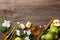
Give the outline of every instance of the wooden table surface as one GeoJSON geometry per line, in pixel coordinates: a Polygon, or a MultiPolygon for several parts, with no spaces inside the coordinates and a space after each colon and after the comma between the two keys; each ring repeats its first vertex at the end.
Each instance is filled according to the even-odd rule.
{"type": "MultiPolygon", "coordinates": [[[[36,1],[38,0],[33,0],[33,2],[30,2],[26,0],[26,1],[23,0],[23,2],[19,2],[22,0],[19,1],[19,0],[13,5],[15,6],[11,6],[9,3],[8,5],[10,5],[10,6],[5,6],[5,9],[4,6],[1,6],[2,5],[6,5],[8,4],[2,4],[0,3],[1,4],[0,6],[0,10],[1,8],[0,13],[0,27],[1,25],[1,16],[6,16],[8,21],[9,19],[11,21],[13,25],[17,22],[19,21],[20,22],[25,24],[27,21],[31,21],[34,25],[40,26],[40,24],[43,28],[43,24],[44,25],[48,22],[51,17],[53,17],[59,19],[60,19],[60,1],[58,0],[49,0],[51,1],[47,0],[43,0],[39,1],[40,0],[36,1]],[[25,3],[24,4],[24,2],[25,2],[25,3]],[[27,2],[27,3],[26,4],[26,2],[27,2]]],[[[5,33],[1,33],[0,31],[0,40],[2,40],[2,38],[4,34],[5,33]]],[[[12,1],[12,3],[13,3],[13,2],[12,1]]]]}

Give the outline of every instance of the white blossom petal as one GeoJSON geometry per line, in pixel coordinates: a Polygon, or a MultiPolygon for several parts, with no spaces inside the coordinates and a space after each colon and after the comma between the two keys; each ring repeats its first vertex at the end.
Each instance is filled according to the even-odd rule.
{"type": "Polygon", "coordinates": [[[29,37],[30,36],[26,37],[25,36],[25,40],[30,40],[29,37]]]}
{"type": "Polygon", "coordinates": [[[5,19],[4,23],[2,23],[3,28],[4,26],[8,28],[9,28],[11,24],[10,25],[10,21],[6,21],[5,19]]]}
{"type": "Polygon", "coordinates": [[[30,35],[31,33],[31,31],[29,29],[27,32],[27,35],[30,35]]]}
{"type": "Polygon", "coordinates": [[[26,32],[26,30],[24,30],[24,35],[26,32]]]}
{"type": "Polygon", "coordinates": [[[19,36],[20,36],[20,31],[18,30],[16,30],[16,35],[19,36]]]}

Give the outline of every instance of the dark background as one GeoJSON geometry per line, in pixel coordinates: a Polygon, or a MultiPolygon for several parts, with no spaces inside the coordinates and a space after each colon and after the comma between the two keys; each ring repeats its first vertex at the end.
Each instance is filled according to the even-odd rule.
{"type": "MultiPolygon", "coordinates": [[[[40,26],[40,24],[43,28],[43,24],[44,25],[48,22],[51,17],[55,17],[54,18],[60,19],[60,1],[58,0],[0,0],[0,27],[1,25],[1,18],[2,16],[6,16],[8,21],[9,19],[13,24],[11,25],[13,25],[18,21],[25,24],[27,21],[31,21],[34,25],[40,26]]],[[[0,31],[0,40],[2,40],[2,38],[4,34],[5,33],[1,33],[0,31]]]]}

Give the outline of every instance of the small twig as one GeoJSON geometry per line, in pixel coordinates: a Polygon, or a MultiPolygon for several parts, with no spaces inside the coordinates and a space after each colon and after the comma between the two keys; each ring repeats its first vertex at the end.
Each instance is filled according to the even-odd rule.
{"type": "Polygon", "coordinates": [[[14,31],[17,27],[13,27],[13,29],[8,32],[4,35],[3,40],[8,40],[9,37],[14,31]]]}
{"type": "Polygon", "coordinates": [[[48,21],[47,26],[46,24],[44,30],[46,30],[52,22],[53,22],[54,18],[51,18],[49,22],[48,21]]]}
{"type": "MultiPolygon", "coordinates": [[[[55,18],[51,18],[49,22],[48,21],[47,26],[46,24],[44,30],[48,30],[47,29],[51,23],[54,19],[55,18]]],[[[40,35],[39,33],[39,37],[38,35],[37,40],[41,40],[40,39],[43,33],[42,31],[40,35]]]]}
{"type": "Polygon", "coordinates": [[[10,40],[12,40],[12,38],[15,32],[16,32],[16,28],[11,35],[9,39],[10,40]]]}

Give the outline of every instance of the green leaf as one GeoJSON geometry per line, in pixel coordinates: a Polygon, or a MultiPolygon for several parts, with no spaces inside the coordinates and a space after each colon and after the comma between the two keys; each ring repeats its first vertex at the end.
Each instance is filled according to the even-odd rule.
{"type": "Polygon", "coordinates": [[[29,36],[29,34],[28,36],[26,32],[25,35],[23,31],[20,32],[20,37],[24,38],[25,37],[29,36]]]}
{"type": "Polygon", "coordinates": [[[30,40],[34,40],[34,35],[30,34],[29,38],[30,40]]]}
{"type": "Polygon", "coordinates": [[[20,32],[20,35],[24,35],[24,32],[20,32]]]}
{"type": "Polygon", "coordinates": [[[46,34],[50,31],[48,30],[44,30],[43,33],[44,36],[46,34]]]}
{"type": "Polygon", "coordinates": [[[3,22],[7,19],[6,18],[4,15],[2,18],[2,22],[3,22]]]}
{"type": "Polygon", "coordinates": [[[7,27],[1,27],[0,31],[4,33],[5,32],[7,31],[7,27]]]}

